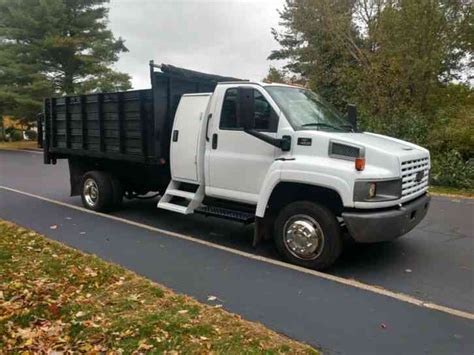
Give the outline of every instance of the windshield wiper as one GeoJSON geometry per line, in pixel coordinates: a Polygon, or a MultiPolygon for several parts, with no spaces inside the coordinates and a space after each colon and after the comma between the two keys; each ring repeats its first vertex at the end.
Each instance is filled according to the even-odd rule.
{"type": "Polygon", "coordinates": [[[355,132],[355,131],[354,127],[350,124],[345,124],[338,126],[341,128],[348,128],[350,131],[355,132]]]}
{"type": "Polygon", "coordinates": [[[326,123],[318,122],[315,122],[311,123],[303,124],[302,127],[310,127],[310,126],[325,127],[332,128],[338,130],[343,130],[339,127],[337,127],[326,123]]]}

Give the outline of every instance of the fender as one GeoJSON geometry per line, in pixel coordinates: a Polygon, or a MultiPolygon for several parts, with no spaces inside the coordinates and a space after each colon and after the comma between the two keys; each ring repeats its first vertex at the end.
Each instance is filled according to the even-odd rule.
{"type": "Polygon", "coordinates": [[[267,205],[275,187],[281,182],[289,182],[300,183],[315,186],[324,187],[333,190],[338,193],[345,207],[353,207],[352,194],[352,189],[345,180],[339,177],[315,172],[296,170],[281,169],[281,164],[286,164],[283,162],[279,162],[272,165],[265,179],[260,192],[256,210],[256,216],[261,218],[264,217],[267,205]]]}

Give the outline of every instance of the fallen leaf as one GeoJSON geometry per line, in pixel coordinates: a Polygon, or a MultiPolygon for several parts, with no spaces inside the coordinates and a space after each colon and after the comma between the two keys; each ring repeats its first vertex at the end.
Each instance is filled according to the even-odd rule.
{"type": "Polygon", "coordinates": [[[32,338],[28,338],[22,345],[22,347],[32,346],[31,345],[33,344],[33,340],[32,338]]]}
{"type": "Polygon", "coordinates": [[[59,308],[56,303],[53,303],[48,305],[48,309],[54,316],[58,317],[60,315],[59,308]]]}
{"type": "Polygon", "coordinates": [[[147,344],[145,340],[143,340],[139,342],[139,345],[138,350],[149,350],[153,348],[153,345],[147,344]]]}
{"type": "Polygon", "coordinates": [[[130,295],[127,299],[127,300],[132,301],[138,301],[140,296],[141,295],[135,294],[130,295]]]}
{"type": "Polygon", "coordinates": [[[86,314],[85,313],[81,311],[80,311],[78,312],[77,312],[75,316],[78,317],[76,318],[82,317],[86,314]]]}
{"type": "Polygon", "coordinates": [[[90,352],[93,348],[94,347],[90,344],[85,344],[83,345],[78,349],[84,352],[90,352]]]}
{"type": "Polygon", "coordinates": [[[181,310],[176,313],[180,314],[184,314],[188,313],[188,310],[181,310]]]}

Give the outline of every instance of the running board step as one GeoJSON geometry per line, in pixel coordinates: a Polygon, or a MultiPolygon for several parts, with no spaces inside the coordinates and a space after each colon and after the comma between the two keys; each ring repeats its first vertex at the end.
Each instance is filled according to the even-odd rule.
{"type": "Polygon", "coordinates": [[[158,206],[159,208],[168,210],[179,213],[184,214],[189,214],[190,212],[186,206],[182,206],[175,204],[174,204],[167,202],[161,202],[161,200],[158,204],[158,206]]]}
{"type": "Polygon", "coordinates": [[[191,200],[195,197],[196,194],[193,192],[189,192],[181,190],[175,189],[167,189],[166,192],[168,194],[174,196],[186,198],[186,199],[191,200]]]}
{"type": "Polygon", "coordinates": [[[252,223],[255,218],[255,214],[240,211],[229,209],[218,207],[206,206],[195,208],[194,212],[196,213],[203,214],[207,216],[213,216],[222,218],[241,222],[246,223],[252,223]]]}

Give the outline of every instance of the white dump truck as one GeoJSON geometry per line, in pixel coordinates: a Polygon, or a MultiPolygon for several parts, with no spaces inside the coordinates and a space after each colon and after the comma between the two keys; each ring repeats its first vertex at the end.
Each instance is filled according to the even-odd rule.
{"type": "Polygon", "coordinates": [[[247,81],[196,72],[167,65],[157,66],[150,62],[152,89],[146,90],[45,99],[43,145],[46,164],[55,163],[57,159],[69,159],[72,195],[81,195],[85,207],[99,212],[118,208],[124,196],[131,199],[154,191],[161,196],[156,207],[182,214],[196,213],[248,223],[255,223],[254,246],[261,240],[271,239],[282,256],[291,263],[315,269],[323,269],[333,264],[341,253],[344,235],[360,243],[389,241],[405,234],[417,225],[426,215],[431,200],[427,193],[430,164],[429,152],[420,146],[382,135],[357,131],[355,108],[351,105],[345,117],[315,93],[302,87],[247,81]]]}

